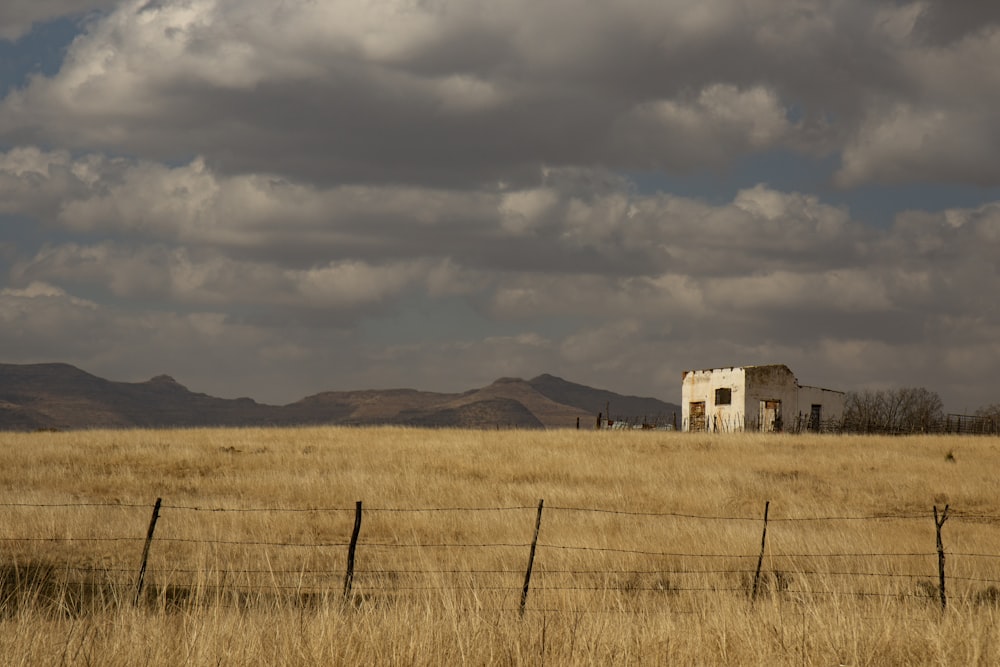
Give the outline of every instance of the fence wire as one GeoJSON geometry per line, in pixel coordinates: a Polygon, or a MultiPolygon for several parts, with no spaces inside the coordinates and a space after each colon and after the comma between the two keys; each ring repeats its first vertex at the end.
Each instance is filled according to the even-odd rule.
{"type": "MultiPolygon", "coordinates": [[[[890,598],[936,603],[941,595],[938,558],[945,564],[951,599],[1000,606],[1000,536],[989,529],[1000,517],[987,511],[953,511],[943,535],[955,548],[937,552],[931,513],[765,517],[562,506],[534,506],[381,508],[311,507],[234,507],[161,504],[157,534],[152,536],[148,570],[143,562],[147,600],[176,604],[209,599],[245,604],[256,596],[277,596],[290,600],[349,597],[354,601],[420,599],[430,594],[477,598],[478,609],[522,595],[521,613],[600,613],[604,604],[629,613],[644,605],[686,614],[700,595],[771,596],[797,603],[833,597],[890,598]],[[894,522],[904,539],[904,549],[872,549],[894,522]],[[652,541],[670,545],[679,537],[685,542],[710,539],[719,549],[649,548],[652,541]],[[357,548],[358,568],[345,571],[346,549],[357,548]],[[537,509],[542,533],[535,544],[528,542],[537,509]],[[534,579],[530,586],[525,571],[530,549],[535,556],[534,579]],[[362,520],[359,540],[351,542],[351,519],[362,520]],[[800,548],[808,539],[840,548],[800,548]],[[763,544],[759,530],[768,524],[770,542],[763,544]],[[843,533],[845,522],[862,532],[843,533]],[[233,516],[220,524],[211,517],[233,516]],[[435,517],[448,517],[438,526],[435,517]]],[[[148,504],[118,503],[0,503],[0,609],[44,582],[79,596],[100,589],[104,598],[136,586],[148,504]],[[36,521],[35,509],[52,511],[44,522],[36,521]],[[127,529],[119,511],[134,510],[127,529]]]]}

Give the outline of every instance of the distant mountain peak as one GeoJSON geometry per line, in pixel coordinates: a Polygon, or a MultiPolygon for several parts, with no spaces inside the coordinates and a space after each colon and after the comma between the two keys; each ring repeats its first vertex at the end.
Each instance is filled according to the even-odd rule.
{"type": "Polygon", "coordinates": [[[453,394],[420,391],[409,389],[324,392],[285,406],[260,405],[250,398],[224,399],[190,391],[171,376],[162,373],[142,383],[114,382],[90,374],[66,363],[22,365],[0,363],[0,431],[48,428],[242,426],[325,424],[373,425],[386,424],[472,428],[570,428],[582,424],[590,424],[599,411],[617,416],[668,415],[680,408],[651,398],[630,397],[577,384],[547,373],[528,381],[515,377],[501,377],[488,386],[453,394]]]}
{"type": "Polygon", "coordinates": [[[669,415],[680,411],[679,406],[650,397],[643,397],[621,394],[569,381],[551,374],[545,373],[530,380],[529,384],[537,391],[551,400],[580,409],[595,415],[599,412],[609,412],[616,417],[629,418],[657,415],[669,415]]]}
{"type": "Polygon", "coordinates": [[[154,377],[147,381],[147,384],[168,385],[172,385],[181,386],[172,376],[165,374],[161,374],[154,377]]]}
{"type": "Polygon", "coordinates": [[[522,378],[512,377],[500,377],[491,384],[498,385],[503,384],[507,384],[526,383],[522,378]]]}
{"type": "Polygon", "coordinates": [[[548,373],[544,373],[529,380],[528,382],[532,384],[548,382],[549,383],[562,383],[583,386],[569,381],[561,377],[548,373]]]}

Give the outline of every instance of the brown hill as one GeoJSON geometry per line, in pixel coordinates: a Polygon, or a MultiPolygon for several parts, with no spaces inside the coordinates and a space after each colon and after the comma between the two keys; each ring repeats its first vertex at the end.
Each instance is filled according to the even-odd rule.
{"type": "Polygon", "coordinates": [[[10,430],[19,427],[4,419],[12,413],[32,422],[35,428],[54,428],[63,429],[117,427],[211,426],[261,425],[275,422],[279,416],[273,406],[261,405],[248,398],[229,400],[191,392],[168,376],[162,375],[141,383],[114,382],[97,377],[67,364],[54,363],[25,365],[0,364],[0,403],[14,407],[0,413],[0,429],[10,430]]]}
{"type": "Polygon", "coordinates": [[[651,420],[658,417],[662,420],[671,419],[675,413],[680,419],[681,407],[658,399],[619,394],[606,390],[598,389],[570,382],[558,377],[543,373],[527,382],[539,393],[557,403],[576,408],[592,416],[601,413],[616,419],[630,419],[646,417],[651,420]]]}
{"type": "Polygon", "coordinates": [[[497,428],[545,428],[545,424],[523,404],[516,400],[508,398],[497,397],[458,404],[453,407],[445,407],[423,414],[417,415],[405,423],[414,426],[464,428],[490,428],[493,424],[497,428]]]}
{"type": "Polygon", "coordinates": [[[479,401],[499,399],[516,401],[529,410],[541,424],[548,428],[574,428],[578,417],[584,427],[591,427],[596,413],[591,413],[572,406],[559,403],[537,391],[530,383],[518,378],[500,378],[487,387],[466,393],[448,403],[445,407],[458,407],[479,401]]]}
{"type": "Polygon", "coordinates": [[[396,423],[400,419],[405,422],[410,416],[433,411],[455,395],[419,391],[411,389],[389,389],[387,390],[331,391],[310,396],[284,407],[285,414],[304,423],[314,423],[317,419],[334,421],[331,423],[374,424],[396,423]]]}
{"type": "Polygon", "coordinates": [[[676,407],[656,400],[624,396],[571,383],[546,374],[529,381],[505,377],[487,386],[458,394],[428,392],[406,389],[323,392],[284,406],[265,405],[248,398],[222,399],[191,391],[165,374],[140,383],[115,382],[95,376],[65,363],[25,365],[0,364],[0,430],[217,426],[242,426],[328,424],[396,424],[422,426],[477,428],[573,428],[579,419],[582,427],[590,428],[598,410],[609,401],[616,406],[641,406],[646,414],[664,412],[676,407]]]}
{"type": "Polygon", "coordinates": [[[523,428],[563,427],[574,426],[577,417],[584,417],[583,422],[588,424],[594,417],[570,406],[560,405],[536,391],[526,382],[519,379],[503,378],[486,387],[457,394],[426,392],[407,389],[325,392],[311,396],[285,407],[286,415],[295,415],[302,421],[311,422],[320,417],[341,423],[364,424],[393,423],[419,425],[491,427],[496,426],[511,426],[523,428]]]}

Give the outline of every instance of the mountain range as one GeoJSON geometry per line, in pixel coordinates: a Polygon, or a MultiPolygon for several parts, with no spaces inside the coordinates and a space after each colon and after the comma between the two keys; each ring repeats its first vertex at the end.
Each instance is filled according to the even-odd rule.
{"type": "Polygon", "coordinates": [[[681,411],[677,405],[650,398],[623,395],[578,384],[545,373],[532,379],[502,378],[485,387],[454,394],[402,389],[321,392],[283,406],[266,405],[249,398],[225,399],[191,391],[166,374],[134,384],[103,379],[66,363],[27,364],[0,364],[0,430],[29,431],[47,429],[67,430],[93,428],[159,428],[213,426],[380,425],[474,428],[576,428],[593,428],[598,414],[610,412],[617,418],[643,418],[668,420],[681,411]]]}

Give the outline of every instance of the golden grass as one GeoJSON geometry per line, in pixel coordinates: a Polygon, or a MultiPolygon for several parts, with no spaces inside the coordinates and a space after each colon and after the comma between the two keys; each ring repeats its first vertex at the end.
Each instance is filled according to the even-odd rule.
{"type": "Polygon", "coordinates": [[[307,428],[0,434],[0,653],[8,664],[195,665],[312,664],[1000,664],[1000,537],[994,472],[1000,469],[1000,441],[991,438],[782,436],[570,431],[544,432],[307,428]],[[949,608],[943,614],[938,603],[933,505],[953,511],[942,531],[947,557],[949,608]],[[141,605],[132,605],[143,538],[156,497],[164,498],[141,605]],[[351,604],[341,602],[347,548],[357,499],[365,506],[351,604]],[[538,499],[546,501],[525,617],[517,612],[538,499]],[[757,601],[749,601],[766,502],[770,501],[768,540],[757,601]]]}

